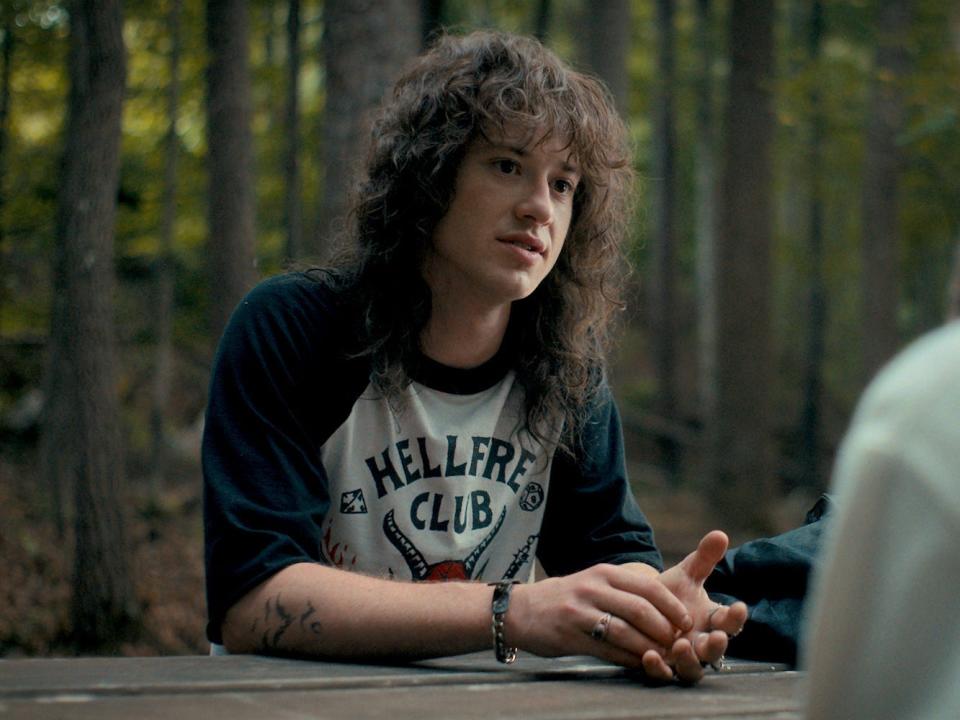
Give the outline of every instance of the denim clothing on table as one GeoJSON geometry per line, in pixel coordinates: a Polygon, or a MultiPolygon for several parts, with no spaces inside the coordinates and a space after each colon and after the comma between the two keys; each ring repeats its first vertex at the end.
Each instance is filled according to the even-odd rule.
{"type": "Polygon", "coordinates": [[[830,499],[824,494],[808,513],[802,526],[773,537],[754,540],[729,550],[707,581],[706,588],[713,599],[726,605],[740,599],[749,607],[749,618],[742,632],[730,642],[728,654],[747,659],[795,664],[799,639],[802,633],[804,612],[810,574],[818,556],[830,499]]]}

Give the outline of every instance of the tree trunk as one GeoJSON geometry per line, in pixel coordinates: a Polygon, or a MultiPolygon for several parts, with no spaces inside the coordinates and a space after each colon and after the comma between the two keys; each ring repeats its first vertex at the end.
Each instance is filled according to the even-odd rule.
{"type": "Polygon", "coordinates": [[[314,253],[322,257],[329,253],[331,242],[343,225],[349,196],[367,152],[370,115],[407,61],[414,56],[421,44],[420,2],[416,0],[387,0],[375,3],[370,0],[327,0],[324,5],[324,62],[327,79],[323,145],[325,177],[314,253]]]}
{"type": "Polygon", "coordinates": [[[57,392],[48,398],[44,450],[60,455],[52,467],[64,475],[57,482],[62,488],[74,483],[75,548],[72,615],[74,636],[80,649],[111,649],[135,628],[138,615],[130,574],[121,509],[123,466],[119,424],[113,318],[113,249],[125,67],[120,0],[79,0],[71,5],[68,118],[56,225],[55,296],[63,299],[56,303],[51,331],[54,353],[50,370],[56,379],[47,384],[57,392]],[[50,442],[50,437],[62,441],[59,446],[50,442]]]}
{"type": "Polygon", "coordinates": [[[172,0],[167,19],[171,45],[169,64],[170,77],[167,93],[168,128],[165,143],[165,155],[160,242],[156,271],[155,331],[156,337],[151,413],[152,455],[151,492],[155,503],[158,499],[167,472],[167,408],[172,383],[173,365],[172,332],[174,305],[175,264],[173,251],[176,214],[176,194],[179,141],[176,127],[179,104],[180,81],[179,76],[181,45],[180,19],[182,14],[182,0],[172,0]]]}
{"type": "MultiPolygon", "coordinates": [[[[14,44],[14,12],[11,6],[4,5],[0,13],[0,24],[3,34],[2,50],[0,50],[0,100],[0,318],[2,318],[2,307],[6,300],[7,290],[3,275],[4,259],[7,251],[6,242],[4,209],[8,167],[7,152],[9,133],[9,117],[11,90],[11,68],[14,44]]],[[[2,335],[2,325],[0,325],[0,335],[2,335]]]]}
{"type": "Polygon", "coordinates": [[[612,93],[617,108],[623,117],[627,117],[629,110],[629,79],[627,62],[630,45],[631,15],[629,0],[606,0],[602,2],[587,5],[583,11],[584,30],[581,36],[584,43],[581,48],[581,54],[586,67],[602,79],[612,93]]]}
{"type": "MultiPolygon", "coordinates": [[[[947,321],[960,319],[960,239],[958,239],[955,249],[953,268],[948,283],[946,317],[947,321]]],[[[950,34],[955,53],[960,54],[960,5],[955,4],[950,19],[950,34]]]]}
{"type": "MultiPolygon", "coordinates": [[[[779,214],[778,222],[786,237],[799,248],[808,240],[809,231],[808,164],[803,149],[808,139],[803,133],[807,128],[802,123],[786,122],[779,132],[785,146],[799,148],[798,152],[791,153],[783,160],[783,187],[777,197],[779,214]]],[[[806,60],[809,50],[811,0],[788,0],[784,3],[783,13],[786,29],[784,35],[785,47],[781,55],[786,60],[783,64],[786,83],[793,84],[800,82],[805,88],[810,82],[802,77],[807,70],[806,60]]],[[[806,301],[801,287],[794,301],[798,304],[806,301]]],[[[797,113],[802,111],[799,102],[797,113]]],[[[797,347],[796,352],[800,354],[801,348],[797,347]]]]}
{"type": "Polygon", "coordinates": [[[725,141],[720,195],[716,290],[718,296],[716,443],[713,448],[715,473],[712,496],[719,518],[729,523],[762,530],[769,524],[767,503],[774,489],[775,458],[770,413],[773,358],[771,343],[771,248],[772,241],[771,162],[774,120],[772,88],[774,3],[770,0],[733,0],[730,12],[730,49],[731,63],[728,100],[724,125],[725,141]]]}
{"type": "Polygon", "coordinates": [[[296,261],[302,255],[302,218],[301,181],[299,159],[300,152],[299,83],[301,59],[300,44],[300,0],[289,0],[287,22],[287,92],[285,122],[286,147],[284,164],[285,186],[285,209],[286,253],[288,261],[296,261]]]}
{"type": "Polygon", "coordinates": [[[711,0],[696,0],[696,46],[699,50],[696,83],[695,231],[698,334],[697,348],[698,364],[698,393],[701,419],[703,424],[705,444],[710,446],[714,429],[709,421],[715,417],[716,395],[716,319],[717,315],[715,285],[716,203],[716,135],[714,121],[712,68],[714,63],[714,50],[711,0]]]}
{"type": "Polygon", "coordinates": [[[949,281],[948,292],[948,304],[946,316],[948,321],[960,319],[960,242],[958,242],[955,251],[953,267],[949,281]]]}
{"type": "MultiPolygon", "coordinates": [[[[674,0],[657,0],[657,64],[658,72],[653,153],[655,186],[654,212],[655,224],[652,245],[650,280],[650,324],[658,388],[657,409],[659,415],[669,421],[674,420],[677,412],[678,365],[677,352],[679,325],[676,298],[675,165],[674,66],[674,0]]],[[[669,478],[675,483],[679,481],[679,450],[675,440],[665,437],[660,440],[663,463],[669,478]]]]}
{"type": "Polygon", "coordinates": [[[421,0],[421,47],[426,48],[437,34],[443,31],[445,19],[445,0],[421,0]]]}
{"type": "Polygon", "coordinates": [[[248,9],[245,0],[206,0],[206,33],[209,56],[207,75],[207,136],[209,159],[209,211],[211,295],[210,304],[212,337],[217,341],[234,307],[256,280],[255,237],[255,212],[252,169],[251,92],[248,62],[248,9]]]}
{"type": "Polygon", "coordinates": [[[545,43],[548,37],[551,17],[551,4],[550,0],[537,0],[534,21],[534,36],[540,41],[545,43]]]}
{"type": "MultiPolygon", "coordinates": [[[[262,64],[272,75],[277,63],[277,44],[278,28],[275,20],[276,2],[271,2],[254,5],[254,17],[253,24],[256,28],[258,23],[262,25],[263,59],[262,64]]],[[[266,121],[263,134],[267,136],[272,136],[278,127],[282,127],[284,107],[280,100],[278,83],[270,81],[262,90],[267,111],[265,115],[266,121]]],[[[261,32],[255,31],[253,36],[261,38],[261,32]]]]}
{"type": "Polygon", "coordinates": [[[69,368],[65,365],[70,361],[65,345],[68,339],[66,335],[68,306],[66,294],[58,290],[66,287],[68,276],[65,253],[59,238],[53,254],[52,281],[54,292],[51,307],[50,332],[43,385],[44,402],[39,443],[40,469],[49,498],[49,505],[58,541],[66,541],[67,525],[73,516],[70,489],[74,476],[70,467],[74,457],[81,453],[81,449],[72,446],[78,439],[70,430],[72,422],[69,368]]]}
{"type": "Polygon", "coordinates": [[[899,345],[896,317],[898,302],[897,261],[898,215],[898,185],[900,169],[900,156],[896,141],[903,122],[903,104],[899,85],[908,65],[905,44],[910,19],[909,0],[891,0],[879,4],[878,36],[870,101],[867,114],[865,159],[861,201],[862,217],[861,269],[862,279],[862,381],[864,386],[896,351],[899,345]]]}
{"type": "MultiPolygon", "coordinates": [[[[801,472],[798,484],[811,488],[825,486],[820,477],[819,458],[820,445],[822,378],[825,350],[825,339],[827,314],[823,243],[822,150],[825,121],[819,86],[815,79],[810,86],[808,101],[810,116],[810,130],[808,146],[809,215],[808,335],[805,361],[803,403],[801,422],[800,463],[801,472]]],[[[824,8],[821,0],[813,0],[810,13],[808,53],[811,66],[816,70],[820,60],[824,19],[824,8]]]]}

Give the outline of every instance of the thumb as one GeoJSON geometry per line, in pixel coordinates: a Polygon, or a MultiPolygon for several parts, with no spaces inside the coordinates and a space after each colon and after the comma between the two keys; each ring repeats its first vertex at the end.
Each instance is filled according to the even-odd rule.
{"type": "Polygon", "coordinates": [[[680,565],[684,572],[697,584],[702,584],[713,570],[716,565],[723,557],[729,544],[729,540],[726,534],[717,529],[706,534],[699,542],[698,547],[681,561],[680,565]]]}

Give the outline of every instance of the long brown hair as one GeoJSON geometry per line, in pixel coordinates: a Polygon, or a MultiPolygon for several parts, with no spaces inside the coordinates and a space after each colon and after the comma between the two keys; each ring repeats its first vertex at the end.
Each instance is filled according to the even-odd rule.
{"type": "Polygon", "coordinates": [[[447,211],[455,189],[456,174],[467,145],[478,135],[520,127],[543,139],[552,136],[564,139],[581,169],[570,230],[554,269],[529,297],[514,303],[509,330],[516,356],[514,368],[526,398],[525,427],[537,437],[554,436],[562,425],[571,431],[580,426],[603,371],[612,320],[620,305],[626,264],[622,250],[628,225],[634,177],[626,131],[603,84],[570,68],[535,39],[497,32],[479,32],[464,36],[443,36],[402,75],[373,125],[372,144],[364,177],[352,207],[351,249],[332,276],[347,289],[359,310],[360,354],[371,358],[373,384],[389,398],[397,399],[419,354],[419,337],[430,316],[431,295],[420,271],[436,225],[447,211]]]}

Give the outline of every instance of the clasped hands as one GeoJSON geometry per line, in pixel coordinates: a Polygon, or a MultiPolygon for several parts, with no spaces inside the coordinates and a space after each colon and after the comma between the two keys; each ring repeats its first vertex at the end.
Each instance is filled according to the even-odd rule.
{"type": "Polygon", "coordinates": [[[728,547],[727,535],[713,530],[702,539],[697,548],[678,564],[662,573],[645,564],[599,565],[566,577],[550,578],[534,584],[517,586],[506,620],[506,636],[510,643],[541,656],[585,654],[630,668],[642,669],[651,679],[694,683],[702,679],[704,666],[718,663],[726,650],[729,637],[739,633],[747,619],[747,607],[741,602],[726,607],[710,600],[703,584],[728,547]]]}

